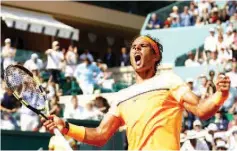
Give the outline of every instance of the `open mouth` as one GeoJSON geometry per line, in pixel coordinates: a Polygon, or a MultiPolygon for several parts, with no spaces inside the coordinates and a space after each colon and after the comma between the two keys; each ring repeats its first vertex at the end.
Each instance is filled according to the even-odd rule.
{"type": "Polygon", "coordinates": [[[141,56],[142,55],[139,54],[135,55],[135,61],[137,66],[139,66],[141,63],[141,56]]]}

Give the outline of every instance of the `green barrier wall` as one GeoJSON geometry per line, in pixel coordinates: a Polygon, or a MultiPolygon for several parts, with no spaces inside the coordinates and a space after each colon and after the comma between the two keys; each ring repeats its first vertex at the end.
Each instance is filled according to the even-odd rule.
{"type": "Polygon", "coordinates": [[[45,57],[44,53],[40,52],[30,51],[32,50],[27,50],[17,49],[16,54],[14,60],[21,63],[24,63],[25,61],[30,59],[32,54],[34,53],[38,54],[38,55],[40,59],[44,59],[45,57]]]}
{"type": "MultiPolygon", "coordinates": [[[[41,148],[42,149],[47,151],[48,147],[49,140],[52,135],[48,133],[29,132],[15,131],[1,130],[1,150],[37,150],[41,148]]],[[[117,132],[107,143],[106,145],[100,148],[100,147],[91,146],[86,144],[80,144],[80,150],[123,150],[122,132],[117,132]]],[[[74,124],[89,127],[95,127],[99,125],[99,121],[90,121],[74,120],[70,120],[68,121],[74,124]]]]}

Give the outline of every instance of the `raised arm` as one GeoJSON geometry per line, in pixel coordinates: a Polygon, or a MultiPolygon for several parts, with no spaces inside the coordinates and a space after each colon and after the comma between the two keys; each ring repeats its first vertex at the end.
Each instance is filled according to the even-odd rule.
{"type": "Polygon", "coordinates": [[[68,127],[70,128],[66,128],[67,126],[66,122],[61,119],[58,117],[53,115],[49,116],[49,119],[52,119],[47,121],[43,120],[41,121],[45,123],[43,124],[50,132],[54,131],[52,130],[57,127],[62,133],[62,134],[67,135],[71,137],[80,142],[81,142],[96,146],[103,146],[109,139],[118,129],[121,125],[120,119],[117,117],[110,114],[107,114],[102,121],[98,127],[94,128],[89,128],[81,126],[77,126],[73,124],[69,124],[68,127]]]}
{"type": "Polygon", "coordinates": [[[52,49],[49,49],[45,51],[46,56],[47,55],[50,55],[52,51],[52,49]]]}
{"type": "Polygon", "coordinates": [[[199,117],[204,120],[208,119],[214,115],[219,109],[227,98],[229,93],[230,83],[229,77],[224,77],[219,76],[217,79],[216,86],[217,92],[212,95],[208,98],[204,100],[200,100],[190,89],[185,86],[182,86],[173,92],[173,96],[175,97],[180,96],[180,100],[181,100],[184,107],[187,111],[191,112],[195,115],[199,117]],[[179,95],[181,94],[182,96],[179,95]]]}
{"type": "Polygon", "coordinates": [[[199,56],[199,48],[196,48],[195,58],[195,62],[198,62],[199,56]]]}

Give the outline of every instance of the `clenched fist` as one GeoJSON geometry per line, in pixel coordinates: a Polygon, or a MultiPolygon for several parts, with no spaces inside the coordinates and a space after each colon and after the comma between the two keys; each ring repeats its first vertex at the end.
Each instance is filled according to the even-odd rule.
{"type": "Polygon", "coordinates": [[[41,123],[42,122],[44,127],[51,133],[53,133],[55,128],[59,128],[57,129],[63,134],[65,134],[66,131],[65,130],[66,122],[60,118],[54,115],[50,115],[49,117],[48,115],[48,120],[47,120],[43,118],[41,119],[41,123]]]}
{"type": "Polygon", "coordinates": [[[230,87],[230,80],[228,76],[223,75],[219,75],[217,78],[216,85],[216,90],[223,93],[221,94],[224,96],[228,95],[230,87]]]}

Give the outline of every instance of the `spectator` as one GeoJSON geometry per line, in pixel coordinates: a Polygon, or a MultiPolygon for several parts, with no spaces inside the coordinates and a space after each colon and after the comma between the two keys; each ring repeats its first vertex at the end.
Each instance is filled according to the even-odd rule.
{"type": "Polygon", "coordinates": [[[224,22],[229,21],[230,17],[227,13],[227,10],[226,9],[222,9],[220,14],[220,18],[219,16],[221,22],[224,22]]]}
{"type": "Polygon", "coordinates": [[[236,61],[237,59],[237,30],[236,28],[233,32],[233,43],[231,44],[231,48],[233,52],[233,57],[236,61]]]}
{"type": "Polygon", "coordinates": [[[211,24],[216,23],[219,18],[218,12],[218,8],[216,7],[215,6],[212,10],[211,17],[210,15],[209,22],[211,24]]]}
{"type": "Polygon", "coordinates": [[[47,58],[47,64],[46,69],[49,70],[52,76],[54,82],[59,83],[60,77],[60,63],[64,61],[64,57],[63,53],[58,49],[60,48],[59,43],[58,41],[54,41],[52,44],[52,49],[48,49],[46,52],[47,58]]]}
{"type": "Polygon", "coordinates": [[[222,34],[221,33],[218,35],[218,39],[216,44],[216,48],[218,53],[220,52],[222,48],[226,49],[226,43],[224,42],[224,38],[222,34]]]}
{"type": "Polygon", "coordinates": [[[216,142],[216,151],[221,151],[228,150],[228,148],[226,142],[224,140],[220,140],[216,142]]]}
{"type": "Polygon", "coordinates": [[[38,65],[37,67],[35,63],[34,65],[31,65],[31,70],[29,71],[31,71],[33,75],[35,80],[39,82],[43,82],[43,81],[40,75],[40,70],[39,72],[38,65]]]}
{"type": "Polygon", "coordinates": [[[79,85],[83,92],[83,94],[92,94],[94,90],[94,87],[96,83],[96,78],[99,74],[101,72],[99,68],[95,65],[97,64],[92,64],[90,60],[87,58],[85,58],[84,62],[80,64],[76,67],[76,69],[74,73],[74,76],[77,80],[79,85]]]}
{"type": "Polygon", "coordinates": [[[210,80],[211,81],[214,83],[215,79],[214,81],[215,75],[215,71],[214,70],[210,70],[209,72],[210,80]]]}
{"type": "Polygon", "coordinates": [[[200,95],[198,91],[194,86],[194,80],[192,78],[188,78],[186,81],[186,82],[188,86],[192,91],[194,93],[198,96],[200,95]]]}
{"type": "Polygon", "coordinates": [[[234,41],[234,36],[232,28],[227,28],[226,35],[224,35],[224,38],[225,44],[228,50],[229,49],[231,48],[231,45],[234,41]]]}
{"type": "Polygon", "coordinates": [[[214,142],[213,137],[214,139],[214,135],[218,130],[218,128],[216,124],[212,123],[211,123],[207,126],[206,131],[207,129],[207,133],[205,137],[205,138],[209,146],[210,150],[213,150],[214,142]]]}
{"type": "Polygon", "coordinates": [[[213,53],[212,51],[210,57],[209,62],[207,59],[207,63],[211,65],[218,65],[220,63],[217,57],[218,57],[217,53],[215,50],[213,53]]]}
{"type": "Polygon", "coordinates": [[[126,66],[130,65],[129,54],[127,53],[127,49],[124,47],[122,47],[121,50],[120,63],[121,68],[122,66],[126,66]]]}
{"type": "Polygon", "coordinates": [[[35,69],[35,67],[39,70],[43,69],[43,61],[40,59],[39,58],[37,54],[35,53],[34,52],[31,56],[31,58],[25,62],[24,67],[31,71],[31,70],[35,69]]]}
{"type": "Polygon", "coordinates": [[[75,96],[72,96],[70,104],[66,104],[66,106],[64,114],[64,118],[71,119],[84,119],[84,109],[83,107],[79,105],[79,102],[77,96],[73,95],[75,96]]]}
{"type": "Polygon", "coordinates": [[[197,133],[202,131],[202,124],[200,120],[195,120],[193,123],[193,131],[197,132],[197,133]]]}
{"type": "Polygon", "coordinates": [[[210,95],[216,92],[216,88],[214,82],[215,72],[212,70],[210,70],[209,73],[210,79],[208,81],[208,86],[207,91],[208,95],[210,95]]]}
{"type": "Polygon", "coordinates": [[[0,109],[3,116],[3,120],[4,120],[2,124],[7,125],[11,126],[10,125],[12,124],[14,126],[14,130],[16,128],[18,128],[17,120],[18,112],[17,112],[20,107],[21,107],[21,103],[14,97],[13,93],[10,89],[6,88],[6,92],[3,95],[3,99],[2,97],[1,102],[0,109]]]}
{"type": "Polygon", "coordinates": [[[209,4],[207,0],[201,0],[198,4],[198,8],[199,16],[203,16],[203,12],[206,11],[208,12],[206,13],[209,13],[211,9],[211,7],[210,2],[209,4]]]}
{"type": "Polygon", "coordinates": [[[198,89],[199,89],[201,98],[203,99],[207,97],[208,93],[207,95],[208,81],[208,80],[206,76],[202,75],[198,78],[201,80],[201,84],[198,89]]]}
{"type": "Polygon", "coordinates": [[[112,72],[108,72],[107,70],[107,66],[104,64],[100,69],[102,72],[101,71],[97,78],[97,81],[98,87],[99,85],[102,91],[111,92],[113,88],[113,84],[115,83],[114,79],[112,77],[112,72]]]}
{"type": "MultiPolygon", "coordinates": [[[[58,150],[64,151],[62,150],[67,150],[65,147],[65,142],[62,142],[62,140],[61,136],[60,136],[55,135],[51,137],[49,142],[48,149],[51,151],[55,151],[53,150],[60,151],[58,150]]],[[[68,142],[70,146],[73,150],[77,150],[77,145],[76,141],[68,136],[64,136],[64,137],[68,142]]]]}
{"type": "Polygon", "coordinates": [[[148,29],[158,29],[162,27],[162,25],[160,19],[159,19],[157,14],[155,13],[154,12],[151,16],[151,18],[147,26],[148,29]]]}
{"type": "Polygon", "coordinates": [[[193,127],[193,120],[194,122],[196,118],[192,113],[185,111],[184,110],[183,115],[184,115],[183,124],[185,130],[191,130],[193,127]]]}
{"type": "Polygon", "coordinates": [[[195,26],[200,27],[204,25],[203,19],[201,17],[197,16],[195,24],[195,26]]]}
{"type": "Polygon", "coordinates": [[[218,53],[218,59],[220,63],[225,64],[230,60],[232,59],[233,55],[231,50],[227,49],[225,48],[227,47],[222,46],[219,52],[218,53]]]}
{"type": "Polygon", "coordinates": [[[180,27],[180,24],[179,17],[175,16],[172,17],[171,27],[180,27]]]}
{"type": "Polygon", "coordinates": [[[222,34],[223,34],[224,29],[223,28],[222,23],[220,19],[219,18],[216,22],[216,29],[217,33],[222,34]]]}
{"type": "Polygon", "coordinates": [[[80,55],[80,59],[81,61],[85,61],[86,58],[90,60],[91,63],[92,61],[93,63],[94,59],[92,55],[89,51],[88,49],[85,49],[83,54],[80,55]]]}
{"type": "Polygon", "coordinates": [[[231,23],[232,23],[235,30],[237,30],[237,10],[232,17],[231,15],[230,22],[231,23]]]}
{"type": "Polygon", "coordinates": [[[59,103],[59,97],[56,95],[51,99],[50,104],[50,109],[49,113],[52,114],[57,115],[55,116],[62,117],[63,116],[62,109],[62,108],[59,103]]]}
{"type": "Polygon", "coordinates": [[[237,126],[233,126],[229,131],[228,129],[229,137],[229,151],[233,151],[237,150],[237,126]]]}
{"type": "Polygon", "coordinates": [[[94,106],[98,109],[100,110],[98,111],[100,111],[104,114],[106,114],[108,111],[110,107],[109,103],[108,102],[104,97],[100,96],[99,96],[95,98],[94,102],[94,106]]]}
{"type": "Polygon", "coordinates": [[[107,53],[105,54],[103,62],[109,67],[109,68],[117,66],[116,65],[116,57],[112,51],[111,47],[110,49],[109,47],[107,50],[107,53]]]}
{"type": "Polygon", "coordinates": [[[207,37],[206,38],[204,44],[204,49],[205,51],[209,51],[213,52],[216,51],[216,43],[215,32],[214,28],[210,28],[209,31],[210,31],[210,35],[207,37]]]}
{"type": "Polygon", "coordinates": [[[235,61],[233,61],[232,64],[232,70],[226,74],[228,77],[229,75],[229,77],[231,81],[231,87],[235,88],[236,90],[237,88],[237,62],[235,61]]]}
{"type": "Polygon", "coordinates": [[[183,13],[181,13],[180,18],[181,26],[191,26],[192,25],[192,21],[191,23],[192,20],[192,16],[189,14],[188,10],[189,12],[188,7],[189,6],[185,6],[184,9],[183,13]]]}
{"type": "Polygon", "coordinates": [[[52,77],[51,75],[48,81],[46,90],[47,92],[47,99],[51,100],[49,99],[51,99],[56,95],[57,95],[58,90],[58,86],[54,81],[53,83],[52,77]]]}
{"type": "Polygon", "coordinates": [[[225,118],[223,113],[225,112],[222,110],[218,110],[215,115],[211,120],[211,122],[217,125],[219,131],[220,130],[225,130],[223,131],[227,130],[228,126],[228,120],[225,118]]]}
{"type": "Polygon", "coordinates": [[[209,150],[209,148],[206,142],[203,139],[199,138],[204,136],[199,136],[200,134],[194,131],[189,131],[188,130],[187,135],[185,139],[186,140],[183,145],[182,145],[180,150],[183,151],[187,151],[194,150],[192,151],[199,150],[209,150]]]}
{"type": "Polygon", "coordinates": [[[195,58],[195,62],[196,62],[200,65],[208,63],[207,62],[207,57],[205,51],[201,51],[203,52],[201,54],[198,47],[196,50],[195,58]]]}
{"type": "Polygon", "coordinates": [[[173,18],[177,18],[178,21],[179,19],[178,7],[177,6],[173,6],[172,9],[172,13],[170,13],[170,17],[173,18]]]}
{"type": "Polygon", "coordinates": [[[2,100],[1,98],[1,103],[0,107],[1,111],[9,113],[13,113],[17,111],[17,110],[21,105],[19,101],[15,98],[12,91],[8,88],[6,88],[6,92],[4,94],[2,100]]]}
{"type": "Polygon", "coordinates": [[[39,121],[39,116],[33,112],[25,106],[23,105],[20,111],[20,120],[21,130],[24,131],[36,131],[38,129],[39,121]]]}
{"type": "Polygon", "coordinates": [[[74,46],[70,45],[67,52],[66,53],[65,57],[66,61],[65,75],[66,73],[69,77],[73,77],[73,73],[75,70],[77,63],[78,58],[78,54],[77,47],[72,47],[74,46]]]}
{"type": "Polygon", "coordinates": [[[229,94],[228,98],[227,99],[223,105],[223,107],[224,111],[228,112],[235,103],[237,100],[237,92],[236,88],[230,87],[229,94]]]}
{"type": "Polygon", "coordinates": [[[200,65],[195,59],[193,54],[191,53],[193,52],[190,52],[186,55],[188,55],[188,59],[185,61],[185,65],[186,67],[199,66],[200,65]]]}
{"type": "Polygon", "coordinates": [[[16,49],[12,48],[11,45],[11,39],[7,38],[6,40],[5,38],[5,46],[3,46],[2,51],[3,65],[3,69],[5,69],[10,65],[14,63],[14,58],[16,53],[16,49]]]}
{"type": "Polygon", "coordinates": [[[216,151],[217,147],[223,146],[221,145],[225,144],[226,138],[225,132],[223,131],[218,132],[214,133],[214,142],[213,149],[215,149],[216,151]],[[224,143],[218,145],[218,142],[223,142],[224,140],[224,143]]]}
{"type": "MultiPolygon", "coordinates": [[[[192,23],[193,23],[197,20],[198,14],[198,9],[196,7],[194,2],[192,1],[191,0],[190,4],[189,8],[190,6],[189,13],[192,17],[192,23]]],[[[199,16],[199,18],[200,18],[200,17],[199,16]]]]}
{"type": "Polygon", "coordinates": [[[168,28],[171,27],[171,23],[172,23],[171,17],[169,17],[165,20],[164,24],[164,28],[168,28]]]}
{"type": "Polygon", "coordinates": [[[103,63],[101,59],[97,59],[96,62],[96,66],[101,70],[104,66],[104,65],[108,66],[107,65],[103,63]]]}
{"type": "Polygon", "coordinates": [[[230,16],[234,15],[235,12],[236,14],[236,9],[237,5],[236,1],[229,0],[226,5],[227,5],[227,14],[230,16]]]}
{"type": "Polygon", "coordinates": [[[0,129],[9,130],[15,130],[16,128],[12,121],[11,120],[10,115],[8,114],[2,113],[1,115],[2,117],[0,123],[0,127],[1,125],[0,129]]]}
{"type": "Polygon", "coordinates": [[[205,94],[204,98],[208,98],[209,96],[214,94],[216,91],[215,85],[214,85],[213,81],[209,80],[208,81],[206,87],[206,96],[205,94]]]}
{"type": "Polygon", "coordinates": [[[85,115],[84,118],[90,120],[99,120],[102,115],[103,117],[103,114],[98,110],[97,110],[93,107],[93,103],[91,102],[87,102],[89,103],[86,103],[85,109],[84,112],[85,110],[84,115],[85,115]]]}
{"type": "Polygon", "coordinates": [[[205,25],[208,24],[209,24],[209,20],[210,16],[208,12],[208,9],[207,8],[202,10],[202,15],[198,15],[203,19],[203,21],[205,25]]]}

